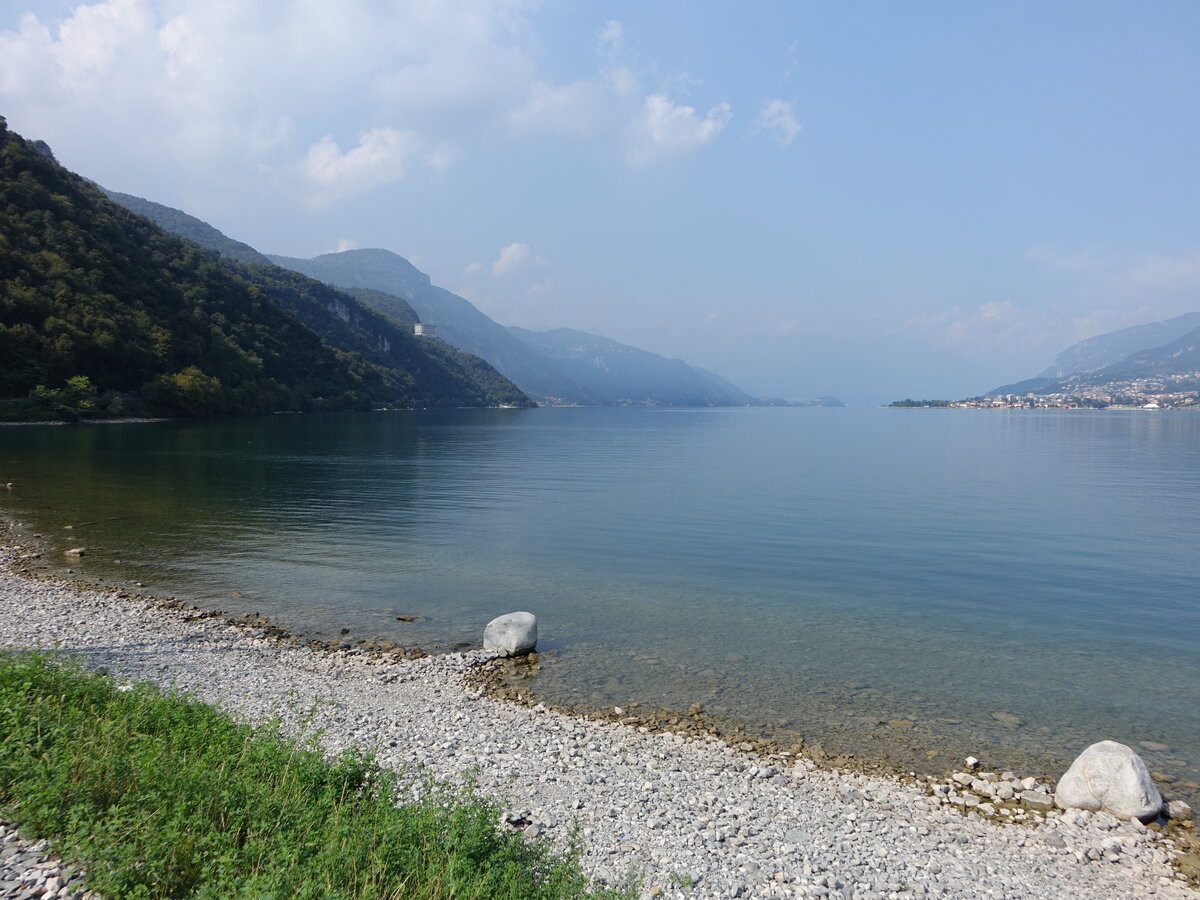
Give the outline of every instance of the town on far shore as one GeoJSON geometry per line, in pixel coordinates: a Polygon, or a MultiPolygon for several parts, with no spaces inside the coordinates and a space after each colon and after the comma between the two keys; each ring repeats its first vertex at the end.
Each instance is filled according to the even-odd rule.
{"type": "Polygon", "coordinates": [[[1200,408],[1200,371],[1165,375],[1159,375],[1108,381],[1098,384],[1071,384],[1068,390],[1040,393],[1009,393],[979,396],[958,400],[901,400],[890,403],[888,407],[899,408],[1037,409],[1099,409],[1114,408],[1154,410],[1200,408]]]}

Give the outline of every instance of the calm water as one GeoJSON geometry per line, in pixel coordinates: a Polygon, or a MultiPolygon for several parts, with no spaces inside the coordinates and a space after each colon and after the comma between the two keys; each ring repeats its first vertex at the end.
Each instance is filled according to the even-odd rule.
{"type": "MultiPolygon", "coordinates": [[[[478,641],[484,623],[497,613],[525,608],[539,615],[543,667],[531,687],[553,699],[588,707],[642,703],[683,710],[693,703],[766,732],[940,771],[968,751],[999,767],[1052,771],[1093,740],[1150,741],[1170,748],[1143,753],[1151,767],[1187,782],[1200,778],[1200,415],[1163,412],[1006,412],[800,409],[668,410],[537,409],[275,417],[231,422],[0,428],[0,481],[16,482],[0,503],[60,547],[86,545],[91,551],[76,567],[110,580],[143,580],[151,592],[189,597],[234,613],[260,612],[306,634],[382,637],[432,648],[478,641]],[[400,613],[424,616],[412,625],[396,621],[400,613]]],[[[1197,796],[1173,784],[1173,796],[1197,796]]]]}

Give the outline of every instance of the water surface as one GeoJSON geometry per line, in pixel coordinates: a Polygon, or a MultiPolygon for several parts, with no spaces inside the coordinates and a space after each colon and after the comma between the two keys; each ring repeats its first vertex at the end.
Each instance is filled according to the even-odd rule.
{"type": "Polygon", "coordinates": [[[60,548],[88,546],[76,568],[234,612],[261,612],[296,631],[323,636],[377,637],[434,648],[478,641],[483,623],[500,612],[525,608],[539,615],[543,667],[529,686],[555,701],[600,708],[637,702],[681,711],[698,702],[712,715],[741,720],[763,733],[940,771],[968,751],[1001,768],[1053,772],[1087,744],[1103,738],[1168,746],[1143,754],[1152,768],[1179,779],[1166,793],[1192,797],[1200,756],[1200,415],[1170,412],[757,409],[708,410],[540,409],[286,416],[224,422],[0,428],[0,480],[16,483],[0,502],[60,548]]]}

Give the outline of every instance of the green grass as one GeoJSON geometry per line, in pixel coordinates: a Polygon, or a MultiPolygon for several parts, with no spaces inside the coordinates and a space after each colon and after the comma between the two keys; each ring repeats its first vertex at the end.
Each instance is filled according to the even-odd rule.
{"type": "Polygon", "coordinates": [[[35,653],[0,651],[0,812],[29,836],[51,838],[57,853],[88,868],[87,886],[111,898],[516,898],[533,900],[609,896],[592,890],[581,873],[577,841],[565,853],[499,829],[500,805],[470,790],[426,782],[421,800],[395,805],[401,778],[360,752],[325,758],[312,740],[300,742],[282,735],[277,725],[251,727],[210,706],[142,684],[121,691],[107,676],[86,673],[74,662],[35,653]]]}

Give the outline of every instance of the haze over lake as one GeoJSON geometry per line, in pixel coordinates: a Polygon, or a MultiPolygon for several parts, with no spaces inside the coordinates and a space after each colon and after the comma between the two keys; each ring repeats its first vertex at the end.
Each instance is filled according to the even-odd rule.
{"type": "Polygon", "coordinates": [[[864,409],[539,409],[285,416],[229,421],[0,429],[0,455],[15,486],[0,502],[58,549],[88,547],[76,570],[234,612],[262,612],[290,629],[331,638],[380,637],[433,649],[478,642],[485,622],[496,614],[523,608],[539,615],[542,670],[525,686],[554,700],[597,709],[634,702],[685,711],[692,703],[769,735],[941,770],[969,751],[1000,768],[1052,769],[1095,740],[1150,741],[1170,750],[1143,752],[1152,769],[1194,782],[1200,758],[1200,555],[1200,418],[1188,414],[1101,411],[987,413],[864,409]]]}

